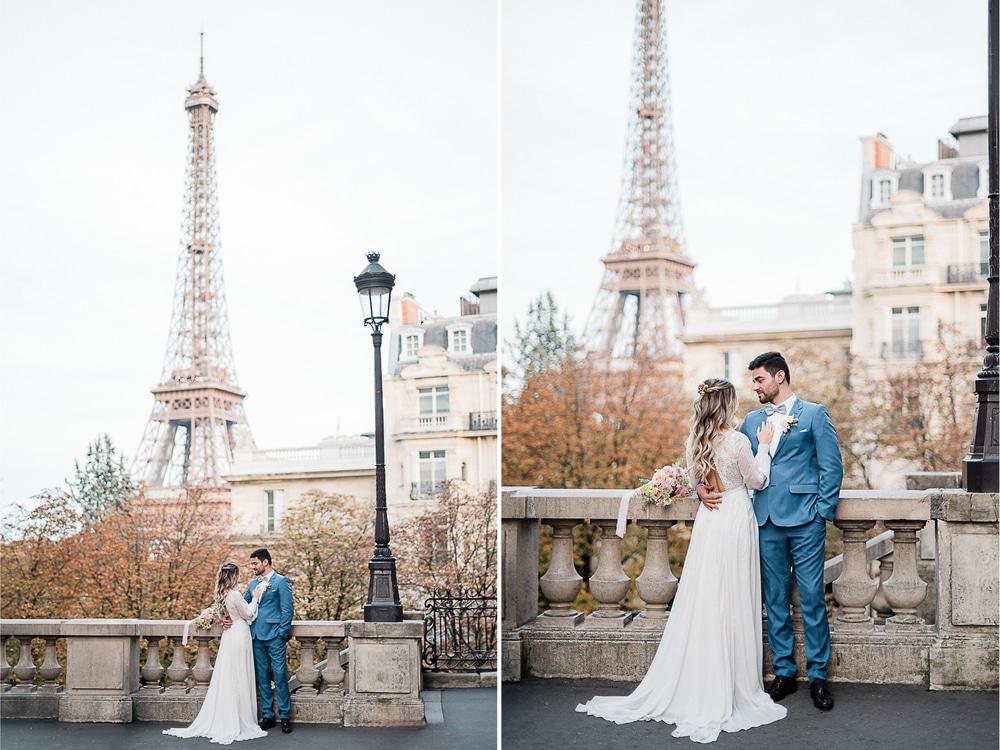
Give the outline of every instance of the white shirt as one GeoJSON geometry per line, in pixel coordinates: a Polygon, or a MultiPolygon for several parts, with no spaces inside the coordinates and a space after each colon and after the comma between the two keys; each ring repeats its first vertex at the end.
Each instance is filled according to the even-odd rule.
{"type": "Polygon", "coordinates": [[[772,457],[775,454],[779,441],[783,437],[788,418],[796,401],[794,394],[781,404],[773,403],[770,405],[776,407],[783,404],[786,408],[786,414],[781,414],[776,412],[770,415],[766,420],[774,426],[775,432],[769,447],[769,452],[772,457]]]}

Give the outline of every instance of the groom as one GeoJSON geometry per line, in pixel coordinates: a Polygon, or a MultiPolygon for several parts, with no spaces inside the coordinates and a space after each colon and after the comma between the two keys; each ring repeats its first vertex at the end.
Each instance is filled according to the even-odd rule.
{"type": "MultiPolygon", "coordinates": [[[[756,431],[768,420],[775,426],[775,439],[769,444],[772,457],[769,486],[754,493],[753,504],[759,527],[761,570],[775,677],[767,691],[776,703],[798,689],[793,651],[794,635],[790,613],[791,571],[793,567],[800,595],[808,676],[813,704],[821,710],[831,710],[835,704],[825,678],[830,654],[830,634],[824,597],[824,575],[826,522],[833,520],[839,497],[843,468],[836,432],[826,407],[798,399],[792,391],[789,366],[780,353],[768,352],[757,356],[749,365],[754,391],[763,407],[747,415],[739,430],[749,438],[755,454],[757,449],[756,431]]],[[[697,494],[711,508],[722,496],[701,485],[697,494]]]]}
{"type": "Polygon", "coordinates": [[[249,585],[244,597],[249,604],[257,586],[264,586],[265,590],[259,601],[257,618],[250,625],[253,642],[253,650],[259,695],[263,716],[260,727],[266,730],[276,726],[271,682],[273,677],[278,700],[278,710],[282,733],[291,733],[292,729],[290,721],[291,699],[288,685],[286,644],[290,636],[293,608],[291,587],[288,579],[274,571],[270,554],[266,548],[258,548],[250,554],[250,564],[256,577],[249,585]]]}

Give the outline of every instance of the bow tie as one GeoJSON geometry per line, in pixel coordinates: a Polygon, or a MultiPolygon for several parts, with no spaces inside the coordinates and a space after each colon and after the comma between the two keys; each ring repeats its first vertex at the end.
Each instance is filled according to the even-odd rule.
{"type": "Polygon", "coordinates": [[[765,412],[768,417],[775,413],[782,414],[787,414],[787,409],[785,403],[777,406],[769,405],[765,406],[765,412]]]}

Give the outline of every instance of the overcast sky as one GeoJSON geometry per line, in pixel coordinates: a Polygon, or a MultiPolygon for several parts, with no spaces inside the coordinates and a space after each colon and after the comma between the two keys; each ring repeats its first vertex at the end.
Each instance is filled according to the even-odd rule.
{"type": "Polygon", "coordinates": [[[479,277],[497,275],[498,21],[494,3],[451,0],[224,2],[101,0],[5,0],[0,7],[0,268],[0,357],[0,493],[3,504],[23,501],[43,488],[61,486],[97,435],[107,432],[131,462],[146,424],[166,350],[180,237],[188,116],[183,102],[199,71],[199,31],[205,30],[205,74],[220,103],[215,123],[221,246],[235,364],[256,444],[265,448],[315,445],[323,437],[373,429],[372,341],[362,321],[352,278],[366,266],[365,252],[382,251],[382,264],[426,307],[457,315],[460,298],[479,277]]]}
{"type": "MultiPolygon", "coordinates": [[[[696,263],[695,282],[713,305],[773,303],[793,293],[820,293],[843,286],[852,274],[852,225],[859,215],[861,138],[883,131],[898,152],[921,162],[936,159],[938,142],[961,117],[987,114],[987,3],[982,0],[841,0],[827,4],[794,0],[680,0],[665,3],[673,116],[682,208],[689,254],[696,263]]],[[[509,338],[512,319],[524,320],[529,302],[549,289],[580,331],[596,296],[616,219],[630,101],[635,2],[601,0],[504,1],[502,47],[502,281],[505,329],[509,338]]]]}
{"type": "MultiPolygon", "coordinates": [[[[17,502],[64,481],[97,435],[107,432],[131,461],[146,423],[165,354],[180,234],[187,132],[186,89],[198,78],[199,30],[205,29],[205,76],[218,93],[216,136],[221,238],[234,357],[256,443],[264,448],[314,445],[325,436],[372,429],[371,338],[362,326],[351,278],[365,266],[364,252],[379,249],[400,290],[412,292],[424,305],[453,315],[460,296],[482,275],[500,272],[502,337],[540,292],[550,289],[580,328],[597,291],[618,208],[631,80],[635,3],[631,0],[503,0],[501,12],[495,0],[327,0],[139,3],[128,0],[3,0],[0,17],[0,502],[17,502]]],[[[980,0],[852,0],[823,4],[788,0],[687,0],[666,3],[673,112],[682,207],[696,283],[714,304],[773,302],[787,294],[840,288],[851,275],[851,233],[860,191],[860,137],[883,131],[901,154],[928,161],[957,118],[986,113],[986,4],[980,0]]]]}

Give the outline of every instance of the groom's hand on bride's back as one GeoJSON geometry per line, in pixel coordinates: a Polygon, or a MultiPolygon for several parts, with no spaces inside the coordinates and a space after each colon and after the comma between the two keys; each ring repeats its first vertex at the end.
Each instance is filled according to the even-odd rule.
{"type": "Polygon", "coordinates": [[[222,623],[224,630],[229,629],[232,625],[233,621],[229,614],[223,614],[222,623]]]}
{"type": "Polygon", "coordinates": [[[717,492],[713,485],[705,484],[699,484],[696,491],[699,498],[703,505],[710,510],[717,510],[721,504],[722,493],[717,492]]]}

